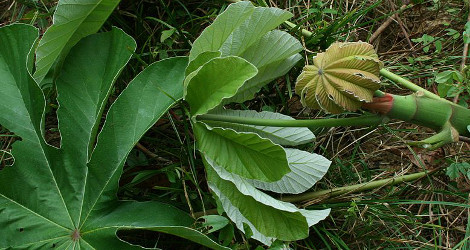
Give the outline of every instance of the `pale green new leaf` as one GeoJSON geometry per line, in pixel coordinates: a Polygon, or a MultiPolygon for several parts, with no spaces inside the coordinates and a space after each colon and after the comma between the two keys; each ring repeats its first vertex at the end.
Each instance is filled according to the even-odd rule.
{"type": "Polygon", "coordinates": [[[0,118],[1,125],[20,136],[22,140],[14,143],[12,153],[15,158],[14,165],[0,170],[0,248],[17,249],[23,248],[34,249],[56,248],[91,249],[138,249],[118,239],[115,232],[120,229],[147,228],[184,237],[213,248],[222,248],[206,236],[190,228],[194,220],[186,213],[169,205],[159,202],[117,201],[116,193],[125,158],[138,140],[153,123],[178,99],[182,98],[182,83],[188,58],[177,58],[159,62],[149,67],[126,88],[110,109],[99,141],[90,162],[86,156],[93,136],[93,128],[102,117],[97,116],[112,84],[130,55],[129,47],[135,46],[135,42],[119,30],[88,37],[76,45],[64,62],[64,76],[57,91],[66,93],[61,98],[61,120],[65,125],[71,114],[81,112],[84,120],[76,120],[76,125],[86,129],[75,131],[60,126],[61,134],[66,134],[60,149],[47,145],[42,137],[43,129],[41,123],[45,105],[44,97],[39,87],[33,80],[26,67],[28,53],[39,33],[32,26],[14,25],[0,28],[0,104],[3,108],[0,118]],[[84,96],[71,94],[67,84],[79,78],[80,73],[91,78],[84,88],[95,103],[81,106],[74,105],[84,96]],[[109,53],[99,53],[87,47],[108,44],[109,53]],[[72,138],[78,137],[80,132],[84,139],[74,147],[66,144],[75,143],[72,138]],[[84,58],[90,59],[80,68],[76,62],[83,62],[84,58]],[[93,68],[98,72],[81,72],[93,68]],[[97,94],[95,86],[104,92],[97,94]],[[77,54],[74,49],[84,55],[77,54]],[[93,87],[87,84],[97,84],[93,87]]]}
{"type": "Polygon", "coordinates": [[[121,0],[60,0],[56,8],[53,18],[53,25],[49,27],[40,41],[36,53],[36,70],[34,74],[34,79],[40,84],[44,78],[57,60],[63,60],[69,51],[71,47],[75,45],[80,39],[86,36],[97,32],[121,0]]]}
{"type": "Polygon", "coordinates": [[[372,45],[362,42],[352,42],[340,43],[338,42],[331,45],[325,52],[317,54],[313,61],[315,65],[307,65],[297,79],[295,90],[301,97],[302,104],[313,109],[318,109],[320,108],[329,113],[340,113],[345,110],[354,111],[360,108],[364,102],[372,102],[373,94],[380,86],[379,71],[383,65],[380,61],[372,45]]]}
{"type": "Polygon", "coordinates": [[[190,61],[192,61],[200,54],[204,52],[211,51],[218,51],[222,45],[233,32],[236,28],[240,26],[253,12],[255,8],[249,1],[241,1],[241,2],[234,4],[229,5],[227,9],[214,20],[213,24],[206,28],[201,34],[194,42],[189,57],[190,61]]]}
{"type": "MultiPolygon", "coordinates": [[[[259,91],[262,86],[282,75],[288,72],[302,57],[296,53],[304,49],[299,41],[288,33],[274,29],[292,16],[290,12],[276,8],[254,7],[248,2],[240,2],[231,5],[207,28],[195,42],[190,55],[191,61],[196,61],[200,54],[209,52],[220,51],[223,56],[238,56],[244,58],[258,68],[258,74],[252,79],[248,81],[240,88],[235,96],[224,101],[224,103],[235,102],[241,102],[253,98],[255,93],[259,91]],[[229,24],[224,23],[233,14],[235,10],[239,11],[249,5],[251,12],[244,12],[244,15],[229,24]],[[239,21],[242,17],[246,19],[242,22],[239,21]],[[221,42],[221,38],[227,39],[221,42]],[[227,36],[228,31],[232,32],[227,36]],[[209,32],[213,36],[208,36],[209,32]]],[[[191,66],[187,71],[188,79],[194,75],[195,66],[191,66]]]]}
{"type": "MultiPolygon", "coordinates": [[[[299,127],[279,127],[259,126],[244,124],[223,122],[211,121],[206,121],[206,123],[213,127],[219,127],[230,128],[238,132],[252,132],[258,134],[260,137],[269,139],[274,143],[282,145],[294,146],[312,142],[315,138],[314,134],[307,128],[299,127]]],[[[265,111],[261,112],[257,112],[252,110],[218,110],[210,113],[214,114],[226,116],[247,117],[247,118],[266,119],[295,120],[292,117],[278,113],[269,112],[265,111]]]]}
{"type": "Polygon", "coordinates": [[[291,172],[287,174],[279,181],[267,183],[256,180],[246,180],[257,188],[278,193],[287,193],[296,194],[304,192],[311,188],[313,185],[325,175],[331,163],[332,162],[323,157],[323,156],[296,149],[291,149],[287,148],[286,150],[287,158],[291,172]]]}
{"type": "Polygon", "coordinates": [[[232,97],[243,84],[249,79],[256,75],[257,69],[252,64],[241,58],[233,56],[220,58],[215,58],[204,64],[190,80],[187,84],[187,91],[185,99],[190,105],[190,111],[193,116],[206,113],[220,104],[223,99],[232,97]]]}
{"type": "Polygon", "coordinates": [[[264,85],[277,78],[287,73],[302,57],[298,52],[302,50],[303,48],[299,41],[286,32],[278,30],[274,30],[269,32],[240,55],[240,56],[248,61],[258,68],[258,74],[240,88],[235,96],[225,102],[242,102],[253,98],[256,92],[258,92],[264,85]]]}
{"type": "MultiPolygon", "coordinates": [[[[268,32],[274,29],[293,16],[290,12],[278,8],[256,7],[250,17],[232,32],[225,42],[221,45],[220,50],[222,52],[222,56],[241,55],[247,50],[268,32]]],[[[272,41],[272,42],[279,45],[282,45],[282,40],[272,41]]],[[[215,30],[218,27],[214,27],[215,30]]],[[[262,53],[258,53],[259,56],[262,53]]]]}
{"type": "Polygon", "coordinates": [[[256,179],[268,182],[280,180],[286,173],[290,172],[285,152],[281,146],[273,143],[269,140],[265,139],[254,133],[238,133],[231,129],[207,127],[205,124],[198,122],[193,125],[198,145],[199,151],[211,158],[219,165],[228,171],[239,175],[249,179],[256,179]]]}
{"type": "Polygon", "coordinates": [[[289,241],[306,238],[308,235],[308,227],[324,219],[328,216],[330,209],[315,211],[309,211],[297,208],[293,204],[277,200],[255,188],[238,175],[227,172],[224,168],[219,166],[205,154],[204,158],[208,172],[208,181],[211,188],[218,197],[224,206],[224,210],[234,211],[234,206],[243,217],[238,217],[236,212],[226,213],[236,224],[242,231],[244,226],[240,226],[247,219],[255,229],[265,237],[289,241]]]}
{"type": "MultiPolygon", "coordinates": [[[[194,60],[190,61],[185,71],[185,75],[187,76],[198,69],[213,58],[220,57],[221,53],[220,51],[206,51],[208,52],[204,52],[198,55],[194,60]]],[[[186,83],[185,86],[186,88],[186,83]]]]}

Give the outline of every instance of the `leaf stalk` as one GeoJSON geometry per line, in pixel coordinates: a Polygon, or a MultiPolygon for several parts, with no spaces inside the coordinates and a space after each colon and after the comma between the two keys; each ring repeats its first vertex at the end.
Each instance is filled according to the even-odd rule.
{"type": "Polygon", "coordinates": [[[215,121],[222,122],[243,124],[260,126],[281,127],[307,127],[311,128],[326,127],[349,126],[374,126],[379,125],[388,121],[388,118],[384,116],[372,114],[368,115],[364,115],[359,117],[345,118],[317,119],[295,120],[266,119],[253,118],[232,116],[209,114],[205,114],[195,117],[199,121],[215,121]]]}
{"type": "Polygon", "coordinates": [[[429,171],[424,171],[417,173],[395,177],[364,183],[348,186],[318,191],[282,197],[281,200],[287,202],[301,202],[321,198],[325,199],[334,197],[349,193],[355,193],[378,188],[387,186],[396,185],[406,182],[414,181],[427,175],[429,171]]]}

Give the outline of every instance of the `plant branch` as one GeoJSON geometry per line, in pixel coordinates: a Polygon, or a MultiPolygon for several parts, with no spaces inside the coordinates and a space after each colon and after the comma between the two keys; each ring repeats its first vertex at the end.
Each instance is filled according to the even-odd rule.
{"type": "MultiPolygon", "coordinates": [[[[462,57],[462,59],[460,67],[460,72],[465,73],[463,72],[466,65],[466,61],[468,54],[469,47],[469,43],[464,43],[462,57]]],[[[460,93],[459,91],[454,98],[453,101],[455,103],[457,103],[459,99],[460,93]]],[[[467,6],[469,7],[468,11],[469,11],[467,18],[467,22],[470,22],[470,4],[467,6]]]]}
{"type": "Polygon", "coordinates": [[[466,143],[470,143],[470,138],[463,136],[459,136],[459,141],[466,142],[466,143]]]}
{"type": "Polygon", "coordinates": [[[282,201],[291,202],[300,202],[320,198],[330,198],[338,196],[349,193],[355,193],[373,189],[380,188],[386,186],[395,185],[416,180],[423,177],[429,173],[426,171],[412,174],[389,178],[381,180],[373,181],[366,183],[359,184],[343,187],[317,191],[313,192],[305,193],[297,195],[286,196],[281,198],[282,201]]]}
{"type": "MultiPolygon", "coordinates": [[[[421,87],[402,77],[391,72],[384,68],[380,69],[380,74],[385,77],[403,86],[404,87],[416,92],[421,92],[426,96],[433,99],[444,100],[446,99],[444,99],[433,93],[421,87]]],[[[449,102],[451,101],[446,100],[447,101],[449,102]]]]}
{"type": "Polygon", "coordinates": [[[265,119],[232,116],[209,114],[205,114],[195,117],[199,121],[204,121],[208,122],[213,121],[242,124],[262,126],[279,127],[307,127],[311,128],[322,127],[353,126],[370,126],[379,125],[386,122],[389,119],[384,116],[376,115],[364,115],[359,117],[347,118],[318,119],[296,120],[265,119]]]}
{"type": "MultiPolygon", "coordinates": [[[[410,182],[421,178],[435,171],[424,171],[422,172],[389,178],[381,180],[372,181],[367,183],[358,184],[349,186],[318,191],[300,194],[281,197],[280,200],[287,202],[303,202],[314,199],[319,198],[331,198],[339,196],[344,194],[351,193],[356,193],[373,189],[389,186],[401,184],[405,182],[410,182]]],[[[217,214],[217,209],[211,209],[204,212],[203,211],[194,213],[195,218],[211,214],[217,214]]]]}
{"type": "Polygon", "coordinates": [[[368,41],[369,43],[373,43],[376,38],[393,22],[394,18],[397,18],[399,13],[400,13],[404,10],[407,9],[408,5],[404,5],[400,7],[399,11],[397,11],[394,9],[392,10],[396,13],[392,15],[381,25],[379,27],[370,37],[368,41]]]}

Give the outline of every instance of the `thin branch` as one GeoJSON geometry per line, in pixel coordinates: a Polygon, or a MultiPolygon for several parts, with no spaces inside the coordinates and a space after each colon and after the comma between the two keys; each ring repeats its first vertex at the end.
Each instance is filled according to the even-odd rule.
{"type": "Polygon", "coordinates": [[[319,119],[291,120],[269,119],[264,119],[245,117],[221,115],[208,114],[196,116],[196,120],[210,123],[211,122],[218,122],[244,124],[261,126],[278,127],[307,127],[311,128],[318,127],[327,127],[350,126],[370,126],[379,125],[386,122],[389,118],[382,116],[373,114],[371,115],[364,115],[359,117],[345,118],[319,119]]]}
{"type": "MultiPolygon", "coordinates": [[[[417,173],[389,178],[381,180],[373,181],[366,183],[358,184],[344,187],[329,189],[295,195],[286,196],[279,199],[286,202],[303,202],[314,199],[321,198],[331,198],[336,197],[343,194],[350,193],[356,193],[364,191],[383,187],[388,186],[401,184],[405,182],[415,181],[435,171],[424,171],[417,173]]],[[[217,209],[211,209],[204,212],[198,212],[194,213],[195,218],[205,215],[212,214],[217,214],[217,209]]]]}
{"type": "Polygon", "coordinates": [[[330,198],[334,197],[348,193],[355,193],[382,187],[386,186],[395,185],[416,180],[421,178],[427,175],[429,173],[426,171],[412,174],[395,177],[385,179],[376,181],[372,181],[367,183],[358,184],[349,186],[318,191],[289,196],[283,197],[281,199],[282,201],[291,202],[300,202],[320,198],[330,198]]]}
{"type": "Polygon", "coordinates": [[[459,141],[466,142],[466,143],[470,143],[470,138],[463,136],[459,136],[459,141]]]}
{"type": "MultiPolygon", "coordinates": [[[[466,60],[468,55],[469,45],[468,43],[464,43],[462,58],[461,64],[460,66],[460,70],[463,74],[464,73],[463,71],[466,65],[466,60]]],[[[456,93],[458,94],[453,98],[453,102],[456,103],[458,102],[460,93],[456,93]]],[[[469,10],[468,10],[469,12],[467,18],[467,22],[470,22],[470,3],[468,4],[469,10]]]]}
{"type": "Polygon", "coordinates": [[[404,87],[416,92],[421,92],[426,96],[433,99],[442,100],[446,101],[453,104],[453,103],[447,100],[442,98],[435,94],[421,87],[402,77],[391,72],[384,68],[380,69],[380,74],[385,77],[399,84],[404,87]]]}

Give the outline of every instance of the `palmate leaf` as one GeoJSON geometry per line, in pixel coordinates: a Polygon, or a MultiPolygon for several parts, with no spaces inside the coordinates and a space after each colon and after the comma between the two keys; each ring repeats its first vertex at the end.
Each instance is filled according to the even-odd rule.
{"type": "Polygon", "coordinates": [[[64,138],[60,149],[47,145],[43,137],[42,119],[44,112],[44,97],[39,87],[28,73],[26,58],[38,35],[37,30],[30,25],[13,25],[0,28],[0,104],[2,108],[0,123],[23,140],[13,143],[12,153],[15,158],[14,165],[0,170],[0,249],[9,248],[17,249],[21,248],[36,249],[52,248],[97,249],[140,249],[116,238],[116,230],[146,229],[178,235],[213,248],[221,247],[206,236],[190,228],[194,220],[184,212],[169,205],[159,202],[117,201],[116,193],[125,158],[138,140],[174,102],[182,97],[182,85],[187,58],[174,58],[152,64],[137,76],[122,93],[109,110],[106,121],[93,152],[91,150],[98,122],[109,91],[118,74],[130,57],[136,42],[119,29],[85,38],[75,46],[64,62],[64,71],[58,82],[59,100],[59,129],[64,138]],[[71,116],[78,113],[78,119],[73,120],[76,130],[71,129],[71,116]],[[89,47],[99,47],[108,51],[100,53],[89,47]],[[80,90],[75,84],[82,84],[80,90]]]}
{"type": "Polygon", "coordinates": [[[45,83],[41,82],[57,60],[64,59],[71,47],[77,43],[82,38],[98,31],[103,24],[121,0],[60,0],[57,5],[53,18],[53,25],[49,27],[40,41],[36,53],[36,70],[34,74],[34,78],[41,86],[45,83]]]}
{"type": "Polygon", "coordinates": [[[333,43],[324,53],[320,53],[313,59],[314,65],[305,66],[303,72],[298,76],[295,90],[301,97],[301,101],[303,105],[314,109],[322,109],[327,112],[332,113],[340,113],[345,110],[354,111],[360,108],[364,102],[372,102],[373,92],[380,87],[379,70],[383,66],[373,48],[370,44],[362,42],[349,42],[345,43],[333,43]]]}

